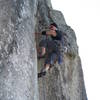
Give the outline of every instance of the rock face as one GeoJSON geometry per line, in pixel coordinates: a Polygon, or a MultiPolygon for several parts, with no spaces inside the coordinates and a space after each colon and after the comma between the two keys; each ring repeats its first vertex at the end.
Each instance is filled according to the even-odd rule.
{"type": "MultiPolygon", "coordinates": [[[[40,100],[87,100],[86,92],[85,89],[84,85],[83,74],[82,70],[80,56],[79,58],[78,51],[78,46],[77,46],[75,33],[71,27],[67,25],[64,19],[63,14],[59,11],[53,10],[50,1],[49,3],[47,2],[51,0],[39,0],[38,5],[39,5],[38,7],[37,18],[38,16],[37,27],[37,33],[40,32],[48,27],[48,23],[49,24],[52,22],[56,22],[59,27],[59,29],[63,31],[67,35],[66,42],[67,40],[66,45],[68,49],[68,51],[69,52],[65,53],[64,60],[63,64],[61,65],[56,64],[49,72],[47,76],[39,80],[39,92],[40,100]]],[[[43,61],[41,60],[39,61],[38,62],[38,69],[40,70],[43,65],[43,61]]],[[[37,42],[38,43],[40,39],[40,38],[38,35],[37,42]]]]}
{"type": "Polygon", "coordinates": [[[0,100],[38,100],[38,96],[37,72],[37,59],[36,54],[35,35],[33,34],[35,31],[35,27],[36,19],[35,14],[36,16],[37,0],[0,0],[0,100]]]}
{"type": "Polygon", "coordinates": [[[77,46],[75,33],[71,27],[67,25],[61,12],[59,11],[53,10],[50,0],[0,0],[0,100],[87,100],[87,98],[84,83],[83,74],[81,65],[81,61],[78,52],[78,46],[77,46]],[[62,30],[67,35],[66,44],[68,51],[64,56],[64,61],[62,65],[58,65],[57,62],[55,65],[49,72],[46,76],[41,79],[37,80],[37,72],[43,67],[44,59],[38,61],[37,58],[37,52],[36,50],[38,46],[38,44],[41,39],[41,35],[38,34],[39,33],[48,27],[51,22],[56,22],[60,30],[62,30]]]}

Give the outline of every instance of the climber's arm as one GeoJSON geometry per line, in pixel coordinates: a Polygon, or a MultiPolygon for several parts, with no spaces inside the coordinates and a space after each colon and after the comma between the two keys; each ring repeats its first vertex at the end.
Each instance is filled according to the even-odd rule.
{"type": "Polygon", "coordinates": [[[49,35],[51,33],[48,31],[43,31],[39,33],[36,32],[35,34],[36,36],[39,35],[49,35]]]}

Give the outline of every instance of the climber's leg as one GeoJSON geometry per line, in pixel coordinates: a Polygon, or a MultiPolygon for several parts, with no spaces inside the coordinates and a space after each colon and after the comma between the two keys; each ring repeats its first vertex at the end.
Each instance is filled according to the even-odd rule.
{"type": "Polygon", "coordinates": [[[46,75],[46,74],[51,67],[55,62],[57,58],[57,57],[56,53],[51,53],[53,54],[49,54],[45,61],[45,65],[43,69],[42,69],[40,73],[38,73],[38,78],[39,78],[46,75]]]}
{"type": "Polygon", "coordinates": [[[55,50],[57,57],[58,64],[62,64],[63,60],[63,55],[61,50],[62,46],[62,45],[61,41],[56,41],[58,40],[54,41],[55,45],[55,50]]]}
{"type": "Polygon", "coordinates": [[[46,75],[46,74],[50,67],[50,64],[46,64],[43,69],[42,69],[40,73],[38,73],[38,78],[39,78],[46,75]]]}
{"type": "Polygon", "coordinates": [[[46,52],[46,48],[45,47],[41,47],[42,49],[42,50],[38,55],[38,59],[46,57],[45,56],[46,52]]]}
{"type": "Polygon", "coordinates": [[[42,53],[41,54],[42,56],[45,55],[46,51],[46,48],[44,47],[42,47],[42,53]]]}
{"type": "Polygon", "coordinates": [[[47,74],[45,73],[50,69],[53,64],[54,66],[54,64],[57,60],[57,52],[56,54],[57,50],[57,47],[55,42],[51,40],[52,41],[49,40],[44,41],[42,42],[42,47],[46,47],[45,50],[44,49],[44,48],[41,49],[43,49],[43,51],[47,51],[46,50],[48,51],[46,52],[47,54],[46,53],[47,56],[45,60],[45,65],[43,69],[42,69],[40,73],[38,73],[38,77],[41,77],[47,74]],[[47,45],[44,46],[44,45],[45,44],[47,45]],[[43,42],[47,42],[45,43],[43,42]]]}
{"type": "Polygon", "coordinates": [[[50,66],[50,64],[46,64],[45,67],[45,71],[47,72],[49,70],[50,66]]]}
{"type": "Polygon", "coordinates": [[[47,51],[48,52],[48,51],[50,52],[51,50],[50,48],[52,48],[53,43],[52,42],[50,39],[45,39],[40,41],[39,46],[41,48],[41,51],[38,58],[43,58],[47,51]],[[49,47],[51,47],[49,48],[49,47]]]}
{"type": "Polygon", "coordinates": [[[47,40],[45,39],[46,40],[41,40],[39,44],[40,49],[41,47],[41,52],[38,53],[38,59],[43,58],[45,57],[47,44],[47,40]]]}

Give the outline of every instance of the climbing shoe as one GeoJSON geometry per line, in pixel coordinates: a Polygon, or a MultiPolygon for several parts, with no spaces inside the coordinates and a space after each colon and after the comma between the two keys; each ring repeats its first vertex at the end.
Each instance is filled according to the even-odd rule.
{"type": "Polygon", "coordinates": [[[42,72],[38,73],[38,78],[39,78],[46,75],[46,72],[42,72]]]}

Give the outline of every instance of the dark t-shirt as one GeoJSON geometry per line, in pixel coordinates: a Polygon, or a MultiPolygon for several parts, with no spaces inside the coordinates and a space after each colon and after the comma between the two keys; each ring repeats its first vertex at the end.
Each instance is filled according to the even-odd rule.
{"type": "MultiPolygon", "coordinates": [[[[61,31],[57,30],[56,31],[57,35],[56,36],[52,36],[50,37],[54,40],[61,40],[62,39],[62,35],[61,31]]],[[[46,35],[46,31],[44,31],[43,30],[42,35],[46,35]]]]}

